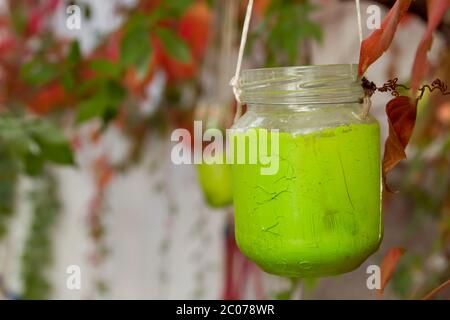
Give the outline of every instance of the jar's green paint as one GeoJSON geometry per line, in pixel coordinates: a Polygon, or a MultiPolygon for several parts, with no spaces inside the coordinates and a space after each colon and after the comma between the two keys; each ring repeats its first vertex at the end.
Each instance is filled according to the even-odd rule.
{"type": "Polygon", "coordinates": [[[287,133],[279,133],[279,155],[280,163],[278,173],[274,175],[261,175],[261,165],[246,164],[233,166],[236,236],[238,245],[242,252],[268,272],[291,277],[310,277],[336,274],[353,270],[378,248],[381,238],[379,148],[379,129],[377,124],[354,124],[297,136],[287,133]]]}
{"type": "Polygon", "coordinates": [[[232,187],[231,168],[229,164],[209,164],[204,163],[197,165],[197,170],[199,182],[206,202],[212,207],[217,208],[223,207],[232,204],[233,198],[232,187]]]}
{"type": "MultiPolygon", "coordinates": [[[[235,211],[236,239],[242,252],[266,271],[274,274],[291,277],[318,277],[338,274],[354,270],[370,255],[378,249],[382,236],[380,172],[380,143],[378,122],[372,117],[365,114],[361,103],[363,92],[356,74],[357,65],[326,65],[298,67],[244,70],[240,77],[241,99],[247,106],[247,112],[233,126],[232,138],[237,142],[237,136],[255,131],[259,139],[263,130],[279,129],[279,171],[273,175],[261,175],[261,164],[232,164],[235,211]]],[[[244,149],[247,154],[255,141],[249,143],[244,149]]]]}

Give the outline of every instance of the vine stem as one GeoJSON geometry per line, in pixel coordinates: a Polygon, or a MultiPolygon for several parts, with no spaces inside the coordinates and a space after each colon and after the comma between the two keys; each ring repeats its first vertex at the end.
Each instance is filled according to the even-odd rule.
{"type": "MultiPolygon", "coordinates": [[[[406,90],[410,90],[411,88],[402,84],[398,84],[398,78],[394,78],[385,83],[379,87],[373,82],[368,80],[364,76],[362,79],[362,86],[365,91],[365,96],[371,97],[375,92],[390,92],[393,96],[397,97],[400,95],[396,88],[402,88],[406,90]]],[[[418,89],[419,94],[416,98],[416,100],[420,100],[423,96],[426,90],[427,90],[431,93],[436,90],[441,91],[442,95],[450,95],[450,91],[447,91],[448,87],[444,82],[437,78],[430,84],[432,85],[426,84],[418,89]]]]}
{"type": "Polygon", "coordinates": [[[438,293],[447,287],[450,286],[450,279],[440,285],[436,288],[434,289],[422,298],[421,300],[429,300],[433,297],[438,293]]]}

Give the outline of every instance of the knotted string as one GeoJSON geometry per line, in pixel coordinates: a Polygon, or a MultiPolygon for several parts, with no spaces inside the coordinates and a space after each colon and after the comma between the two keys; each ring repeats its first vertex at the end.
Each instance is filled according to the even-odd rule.
{"type": "MultiPolygon", "coordinates": [[[[359,36],[360,48],[363,41],[362,26],[361,16],[360,5],[360,0],[355,0],[357,16],[358,28],[358,34],[359,36]]],[[[362,114],[363,118],[367,117],[371,107],[372,103],[370,97],[371,96],[365,95],[363,98],[363,110],[362,114]]]]}
{"type": "Polygon", "coordinates": [[[237,102],[237,108],[236,113],[234,119],[234,124],[238,120],[241,115],[242,111],[242,103],[240,98],[241,92],[239,79],[241,71],[243,56],[247,39],[248,32],[251,18],[253,4],[253,0],[249,0],[248,4],[245,18],[243,28],[237,62],[236,69],[234,77],[230,81],[230,85],[232,86],[234,95],[237,102]]]}

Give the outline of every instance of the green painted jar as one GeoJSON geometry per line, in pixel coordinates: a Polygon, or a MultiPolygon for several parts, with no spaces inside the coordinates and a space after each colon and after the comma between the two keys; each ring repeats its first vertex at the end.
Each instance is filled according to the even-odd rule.
{"type": "Polygon", "coordinates": [[[262,174],[262,168],[268,164],[259,160],[254,163],[232,164],[235,214],[235,232],[238,245],[242,252],[267,272],[288,277],[319,277],[344,273],[355,269],[379,248],[382,237],[381,196],[380,175],[380,135],[378,122],[369,115],[363,115],[362,97],[363,92],[356,74],[357,65],[322,65],[312,66],[245,70],[240,76],[241,99],[248,107],[247,111],[234,125],[230,136],[236,158],[239,140],[245,142],[245,159],[250,159],[250,151],[260,148],[262,139],[273,129],[277,129],[278,133],[269,134],[269,139],[277,139],[279,147],[271,150],[278,160],[278,170],[272,174],[262,174]]]}
{"type": "Polygon", "coordinates": [[[230,164],[226,164],[225,154],[223,164],[213,163],[204,163],[197,165],[197,170],[199,182],[204,196],[204,198],[208,205],[214,208],[219,208],[231,205],[233,200],[231,170],[230,164]]]}

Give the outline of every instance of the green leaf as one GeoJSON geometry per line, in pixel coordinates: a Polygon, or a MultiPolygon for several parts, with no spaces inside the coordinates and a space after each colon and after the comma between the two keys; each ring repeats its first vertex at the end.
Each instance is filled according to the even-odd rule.
{"type": "Polygon", "coordinates": [[[18,158],[22,158],[31,150],[35,147],[35,143],[27,133],[28,132],[24,129],[24,125],[22,119],[9,117],[2,117],[0,120],[0,139],[5,148],[11,156],[18,158]]]}
{"type": "Polygon", "coordinates": [[[76,94],[79,96],[83,97],[89,94],[93,91],[98,90],[98,88],[102,86],[102,85],[105,81],[105,78],[99,77],[94,77],[81,82],[83,83],[78,83],[76,89],[76,94]]]}
{"type": "Polygon", "coordinates": [[[42,155],[46,159],[55,163],[62,164],[73,164],[74,160],[70,146],[66,138],[60,130],[51,123],[47,122],[38,121],[35,125],[29,129],[31,133],[40,147],[42,155]]]}
{"type": "Polygon", "coordinates": [[[121,72],[122,70],[120,65],[114,63],[109,60],[105,59],[99,59],[91,61],[90,66],[90,67],[100,75],[108,77],[117,78],[121,77],[121,72]]]}
{"type": "Polygon", "coordinates": [[[37,60],[33,60],[23,65],[20,71],[20,75],[24,81],[30,84],[35,85],[41,85],[45,84],[49,82],[56,77],[57,73],[58,73],[58,69],[56,65],[47,63],[43,61],[37,60]]]}
{"type": "Polygon", "coordinates": [[[130,32],[138,30],[147,30],[147,32],[150,28],[150,23],[147,15],[144,14],[140,12],[137,12],[130,16],[130,17],[126,24],[125,29],[126,32],[130,32]]]}
{"type": "Polygon", "coordinates": [[[133,66],[141,73],[146,71],[149,62],[151,57],[152,49],[150,41],[150,37],[147,31],[141,30],[133,30],[132,32],[126,33],[121,43],[120,52],[120,59],[121,65],[126,67],[133,66]]]}
{"type": "Polygon", "coordinates": [[[47,161],[59,164],[70,165],[74,163],[73,155],[68,141],[61,131],[54,124],[43,119],[25,119],[9,116],[4,116],[0,118],[0,142],[7,153],[27,174],[32,175],[40,174],[41,170],[47,161]]]}
{"type": "Polygon", "coordinates": [[[67,56],[67,62],[69,66],[74,66],[80,62],[81,60],[81,52],[80,48],[79,43],[78,41],[73,41],[70,46],[68,55],[67,56]]]}
{"type": "Polygon", "coordinates": [[[312,21],[307,20],[302,23],[300,31],[299,29],[299,34],[300,38],[306,39],[307,38],[311,38],[317,41],[317,42],[321,42],[323,38],[323,35],[322,30],[320,25],[312,21]]]}
{"type": "Polygon", "coordinates": [[[162,44],[166,52],[175,59],[181,62],[185,63],[189,63],[191,60],[191,55],[190,50],[186,43],[175,33],[171,30],[166,28],[159,28],[155,31],[162,44]]]}
{"type": "Polygon", "coordinates": [[[71,70],[66,70],[62,73],[61,77],[61,81],[63,85],[65,90],[70,91],[71,91],[75,88],[76,80],[71,70]]]}
{"type": "Polygon", "coordinates": [[[49,281],[47,271],[50,266],[53,259],[51,231],[55,226],[61,207],[58,198],[58,184],[56,179],[48,172],[45,171],[38,179],[33,179],[33,188],[29,196],[31,207],[31,220],[27,236],[22,250],[20,275],[23,286],[20,295],[26,299],[48,299],[51,289],[51,281],[49,281]]]}
{"type": "Polygon", "coordinates": [[[291,290],[285,290],[280,292],[279,292],[275,295],[275,299],[278,300],[290,300],[292,295],[292,294],[291,290]]]}
{"type": "Polygon", "coordinates": [[[165,5],[172,16],[178,17],[185,13],[187,9],[191,6],[194,1],[192,0],[172,0],[167,2],[165,5]]]}
{"type": "Polygon", "coordinates": [[[62,143],[58,144],[42,144],[42,152],[45,158],[46,159],[54,163],[58,164],[73,165],[74,161],[73,154],[69,144],[67,143],[62,143]]]}
{"type": "Polygon", "coordinates": [[[106,103],[107,102],[105,98],[101,96],[94,96],[94,97],[84,101],[79,104],[77,110],[76,122],[81,123],[94,118],[99,117],[105,112],[107,106],[106,103]]]}
{"type": "Polygon", "coordinates": [[[104,89],[104,94],[109,98],[110,102],[117,104],[121,102],[124,98],[126,96],[126,92],[122,86],[117,82],[113,81],[108,81],[105,85],[103,91],[104,89]]]}
{"type": "Polygon", "coordinates": [[[152,11],[148,17],[148,21],[153,25],[162,20],[167,18],[174,19],[180,18],[187,10],[191,6],[194,1],[192,0],[170,0],[172,1],[167,1],[156,7],[152,11]]]}
{"type": "Polygon", "coordinates": [[[267,51],[266,64],[270,66],[281,63],[297,64],[302,41],[312,39],[319,42],[322,40],[322,31],[320,25],[315,22],[311,19],[311,13],[318,9],[318,6],[312,5],[309,0],[297,1],[272,0],[269,6],[263,23],[268,31],[267,44],[267,51]]]}
{"type": "Polygon", "coordinates": [[[56,126],[49,122],[40,119],[36,119],[27,125],[28,131],[33,137],[42,142],[48,144],[55,144],[66,143],[67,140],[61,131],[56,126]]]}
{"type": "Polygon", "coordinates": [[[79,104],[77,116],[76,120],[78,124],[94,118],[102,118],[106,123],[115,116],[120,105],[126,95],[124,88],[116,81],[109,80],[100,84],[96,89],[96,93],[95,94],[79,104]]]}
{"type": "Polygon", "coordinates": [[[107,105],[105,111],[102,116],[103,121],[105,125],[116,116],[119,109],[119,107],[126,95],[126,91],[124,89],[119,83],[113,81],[109,81],[105,87],[105,94],[108,98],[107,105]]]}
{"type": "Polygon", "coordinates": [[[37,176],[41,174],[43,170],[44,164],[44,160],[42,156],[43,155],[37,154],[28,153],[24,158],[24,169],[26,174],[30,176],[37,176]]]}
{"type": "Polygon", "coordinates": [[[18,174],[18,167],[17,163],[10,155],[5,149],[5,145],[3,141],[0,141],[0,240],[4,237],[7,232],[8,223],[15,212],[16,194],[16,190],[18,174]]]}
{"type": "Polygon", "coordinates": [[[14,28],[15,32],[19,34],[23,34],[25,32],[27,23],[27,18],[25,12],[25,8],[23,4],[15,3],[14,5],[10,6],[10,16],[13,28],[14,28]]]}

